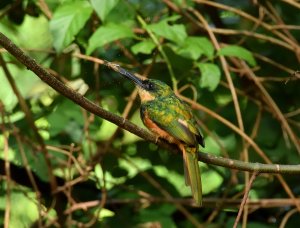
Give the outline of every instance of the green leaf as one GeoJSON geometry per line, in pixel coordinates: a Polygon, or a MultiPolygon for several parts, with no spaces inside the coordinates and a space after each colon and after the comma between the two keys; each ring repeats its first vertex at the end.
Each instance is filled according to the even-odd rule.
{"type": "Polygon", "coordinates": [[[221,187],[223,180],[222,176],[217,172],[213,170],[208,170],[207,172],[203,172],[201,176],[202,179],[202,183],[206,183],[203,186],[203,194],[208,194],[217,189],[221,187]]]}
{"type": "MultiPolygon", "coordinates": [[[[44,16],[40,16],[38,17],[26,17],[26,18],[23,24],[19,27],[18,34],[19,35],[15,34],[18,38],[20,46],[27,49],[47,49],[52,47],[53,39],[52,41],[51,33],[49,29],[49,22],[44,16]],[[37,29],[31,29],[33,28],[39,28],[37,29]]],[[[44,61],[44,60],[47,55],[46,53],[40,52],[34,53],[36,52],[32,52],[31,51],[30,56],[38,61],[44,61]]]]}
{"type": "Polygon", "coordinates": [[[198,64],[197,65],[201,73],[200,86],[202,88],[208,88],[209,91],[214,91],[217,87],[220,81],[221,76],[221,72],[218,66],[214,64],[210,63],[200,63],[198,64]]]}
{"type": "Polygon", "coordinates": [[[132,30],[128,26],[119,24],[108,24],[104,26],[102,26],[96,30],[94,34],[90,37],[87,50],[87,54],[89,54],[97,48],[101,47],[106,44],[119,39],[128,38],[133,38],[134,34],[132,30]]]}
{"type": "Polygon", "coordinates": [[[54,40],[53,44],[55,49],[60,52],[74,40],[74,38],[78,33],[84,26],[86,22],[89,18],[92,13],[92,8],[87,1],[75,1],[73,2],[68,2],[60,6],[55,12],[50,22],[50,29],[53,36],[53,40],[54,40]]]}
{"type": "MultiPolygon", "coordinates": [[[[36,49],[43,50],[51,48],[53,42],[51,34],[49,28],[49,22],[45,16],[41,15],[37,17],[33,17],[26,15],[23,22],[20,26],[16,26],[8,22],[6,18],[1,18],[0,27],[0,31],[12,40],[16,45],[25,49],[36,49]]],[[[48,56],[48,53],[42,52],[33,52],[31,51],[27,53],[33,58],[39,62],[43,60],[44,61],[46,56],[48,56]]]]}
{"type": "Polygon", "coordinates": [[[109,139],[115,132],[118,127],[117,125],[113,124],[113,123],[106,120],[103,120],[103,121],[99,130],[95,136],[96,139],[102,140],[104,141],[109,139]]]}
{"type": "Polygon", "coordinates": [[[119,0],[91,0],[91,3],[98,16],[99,16],[102,21],[106,21],[105,20],[107,16],[114,7],[118,4],[119,0]]]}
{"type": "MultiPolygon", "coordinates": [[[[11,24],[6,23],[2,20],[0,24],[0,31],[4,34],[10,38],[19,46],[25,49],[45,50],[52,47],[52,40],[51,35],[49,29],[49,25],[48,21],[45,17],[41,16],[37,17],[32,17],[26,16],[24,22],[19,26],[14,28],[11,24]],[[39,28],[37,29],[31,29],[33,28],[39,28]]],[[[23,96],[27,99],[35,86],[41,81],[34,73],[19,65],[14,63],[16,60],[9,55],[3,55],[4,59],[8,62],[7,66],[16,83],[18,89],[23,96]]],[[[19,102],[6,78],[5,74],[1,67],[0,72],[0,99],[4,105],[7,112],[11,112],[16,106],[19,102]]],[[[31,51],[27,53],[38,62],[43,61],[44,67],[49,67],[50,64],[49,61],[45,61],[45,59],[48,54],[43,52],[33,52],[31,51]]]]}
{"type": "MultiPolygon", "coordinates": [[[[103,120],[103,121],[97,132],[96,132],[94,136],[97,141],[100,140],[108,140],[115,132],[118,127],[118,126],[111,122],[106,120],[103,120]]],[[[101,102],[101,106],[112,113],[119,114],[117,111],[118,104],[118,100],[114,97],[113,96],[109,96],[104,98],[103,98],[101,102]]]]}
{"type": "Polygon", "coordinates": [[[183,173],[179,173],[172,170],[167,169],[165,166],[157,165],[153,167],[154,170],[157,175],[166,179],[173,185],[180,194],[182,196],[191,196],[190,188],[185,185],[184,180],[183,173]]]}
{"type": "MultiPolygon", "coordinates": [[[[8,67],[11,74],[12,74],[15,81],[18,89],[25,98],[27,98],[34,86],[40,82],[40,79],[34,75],[33,76],[33,72],[29,71],[25,68],[21,68],[16,65],[12,64],[9,64],[8,67]]],[[[12,111],[15,106],[19,103],[17,98],[6,78],[6,77],[4,73],[1,68],[0,71],[0,99],[3,103],[4,104],[7,111],[12,111]]]]}
{"type": "Polygon", "coordinates": [[[0,74],[0,81],[1,79],[0,88],[0,93],[1,101],[5,107],[8,112],[12,111],[13,109],[18,103],[17,97],[15,95],[6,77],[2,72],[2,68],[1,67],[0,74]]]}
{"type": "Polygon", "coordinates": [[[214,57],[214,48],[210,40],[205,37],[191,37],[191,41],[192,43],[196,43],[196,47],[197,45],[202,50],[204,55],[211,59],[214,57]]]}
{"type": "Polygon", "coordinates": [[[226,56],[235,57],[242,59],[249,63],[251,66],[255,66],[256,64],[256,62],[251,52],[244,48],[239,46],[233,45],[229,45],[219,50],[218,55],[226,56]]]}
{"type": "Polygon", "coordinates": [[[55,109],[47,118],[50,126],[49,130],[51,137],[55,136],[58,134],[63,132],[68,134],[72,139],[78,141],[82,136],[82,132],[83,134],[81,127],[83,126],[83,122],[82,115],[80,108],[70,101],[68,100],[63,100],[63,102],[59,103],[55,109]]]}
{"type": "MultiPolygon", "coordinates": [[[[115,212],[112,211],[105,208],[101,208],[101,210],[99,215],[100,221],[101,220],[104,218],[108,217],[112,217],[115,216],[115,212]]],[[[95,216],[98,216],[98,215],[97,215],[98,211],[95,211],[95,216]]]]}
{"type": "Polygon", "coordinates": [[[213,58],[214,49],[212,44],[211,43],[207,38],[203,37],[187,37],[184,41],[182,45],[180,45],[180,47],[174,50],[176,53],[184,57],[196,60],[204,54],[206,56],[211,59],[213,58]]]}
{"type": "MultiPolygon", "coordinates": [[[[134,134],[126,130],[123,130],[123,135],[122,142],[123,146],[125,144],[132,144],[139,140],[141,140],[141,138],[134,134]]],[[[131,122],[137,125],[145,128],[140,117],[140,111],[138,110],[136,110],[133,114],[130,119],[131,122]]]]}
{"type": "Polygon", "coordinates": [[[220,146],[216,140],[210,136],[206,136],[208,137],[205,137],[205,148],[203,148],[202,147],[201,152],[211,152],[211,150],[214,155],[219,155],[221,154],[221,150],[220,146]]]}
{"type": "Polygon", "coordinates": [[[162,226],[160,227],[167,227],[174,228],[177,226],[176,225],[172,219],[172,214],[176,209],[174,205],[168,204],[161,204],[161,205],[154,207],[150,207],[143,209],[139,212],[139,220],[143,223],[139,224],[142,227],[147,227],[144,225],[148,222],[160,222],[158,223],[162,226]]]}
{"type": "Polygon", "coordinates": [[[185,26],[182,24],[178,24],[170,25],[169,22],[177,20],[180,17],[178,16],[174,16],[163,20],[155,24],[152,24],[147,26],[151,31],[155,33],[155,34],[170,40],[174,42],[179,44],[184,42],[184,41],[187,37],[187,32],[186,34],[185,26]]]}
{"type": "MultiPolygon", "coordinates": [[[[137,12],[135,8],[131,5],[133,4],[128,4],[128,1],[119,1],[117,5],[110,10],[110,12],[106,15],[105,19],[105,23],[113,23],[125,25],[125,24],[129,27],[135,27],[136,21],[136,16],[137,12]]],[[[110,0],[106,0],[108,1],[110,0]]]]}
{"type": "MultiPolygon", "coordinates": [[[[11,208],[10,209],[10,214],[9,227],[31,227],[38,218],[39,217],[38,208],[36,201],[35,196],[36,193],[32,192],[25,192],[25,189],[23,194],[23,192],[19,192],[13,191],[11,192],[10,201],[11,208]],[[26,213],[24,213],[24,208],[26,208],[26,213]]],[[[1,211],[5,211],[6,207],[6,203],[7,199],[4,194],[2,195],[0,199],[0,207],[1,211]]]]}
{"type": "Polygon", "coordinates": [[[155,47],[155,44],[150,40],[146,40],[142,41],[136,44],[131,47],[131,51],[135,54],[141,53],[146,54],[150,54],[155,47]]]}
{"type": "Polygon", "coordinates": [[[231,101],[232,103],[232,95],[227,93],[216,93],[218,94],[214,94],[214,97],[216,102],[220,107],[228,105],[231,101]]]}

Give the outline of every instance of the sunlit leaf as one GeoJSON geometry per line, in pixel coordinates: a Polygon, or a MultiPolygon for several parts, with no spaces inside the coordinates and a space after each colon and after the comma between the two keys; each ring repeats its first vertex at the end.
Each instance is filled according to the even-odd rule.
{"type": "Polygon", "coordinates": [[[104,120],[103,121],[100,128],[99,129],[99,130],[95,136],[95,139],[102,140],[108,140],[116,130],[118,126],[108,121],[104,120]]]}
{"type": "Polygon", "coordinates": [[[132,30],[132,29],[125,25],[117,24],[107,24],[109,25],[104,25],[97,29],[93,35],[90,38],[88,43],[87,54],[89,54],[97,48],[101,47],[104,45],[116,40],[127,38],[132,38],[135,36],[132,30]]]}
{"type": "MultiPolygon", "coordinates": [[[[134,134],[130,133],[132,132],[126,131],[124,129],[124,135],[122,139],[122,144],[131,144],[136,142],[137,141],[142,140],[142,139],[134,134]]],[[[144,126],[140,117],[140,113],[139,110],[136,110],[136,111],[132,116],[130,119],[130,121],[139,126],[144,127],[144,126]]]]}
{"type": "Polygon", "coordinates": [[[223,181],[223,179],[221,175],[217,172],[213,170],[209,170],[207,171],[202,173],[201,179],[202,177],[203,194],[208,194],[212,192],[213,191],[217,190],[222,185],[223,181]]]}
{"type": "Polygon", "coordinates": [[[216,155],[220,155],[221,154],[221,150],[220,145],[215,141],[217,140],[213,140],[215,139],[209,136],[208,136],[206,137],[205,138],[205,148],[202,148],[201,151],[209,153],[212,153],[216,155]]]}
{"type": "Polygon", "coordinates": [[[138,169],[132,165],[127,162],[126,160],[120,159],[119,162],[120,167],[121,167],[127,170],[128,172],[128,177],[132,177],[134,176],[140,171],[148,169],[152,167],[151,162],[147,159],[140,158],[138,157],[133,157],[135,158],[130,158],[131,162],[135,164],[138,168],[138,169]]]}
{"type": "Polygon", "coordinates": [[[232,57],[236,57],[244,60],[250,64],[251,66],[255,66],[256,64],[256,62],[251,52],[246,49],[243,47],[238,46],[234,45],[229,45],[227,46],[222,48],[218,53],[220,55],[232,57]]]}
{"type": "MultiPolygon", "coordinates": [[[[115,132],[118,127],[118,126],[109,121],[105,120],[103,120],[101,125],[98,130],[94,136],[95,139],[98,140],[108,140],[115,132]]],[[[109,96],[105,98],[104,98],[101,103],[103,108],[110,111],[110,112],[117,113],[118,101],[113,96],[109,96]]]]}
{"type": "Polygon", "coordinates": [[[91,0],[91,3],[98,16],[102,19],[101,20],[105,21],[106,17],[114,7],[118,4],[119,0],[91,0]]]}
{"type": "MultiPolygon", "coordinates": [[[[100,215],[99,213],[99,219],[102,220],[104,218],[108,217],[112,217],[116,214],[114,212],[105,208],[101,208],[100,215]]],[[[97,214],[98,212],[95,212],[95,216],[98,216],[98,214],[97,214]]]]}
{"type": "Polygon", "coordinates": [[[200,87],[203,88],[208,88],[208,90],[213,91],[216,89],[220,81],[221,76],[221,72],[218,66],[214,64],[210,63],[198,63],[197,66],[199,67],[201,74],[200,83],[200,87]]]}
{"type": "MultiPolygon", "coordinates": [[[[18,67],[17,65],[9,65],[9,69],[15,81],[18,89],[25,98],[26,98],[31,94],[32,90],[36,85],[40,83],[40,79],[33,74],[32,72],[27,70],[28,69],[18,67]]],[[[5,74],[2,74],[2,72],[0,69],[0,94],[1,100],[4,104],[7,110],[9,111],[13,109],[19,102],[6,78],[5,74]]]]}
{"type": "Polygon", "coordinates": [[[155,48],[155,44],[150,40],[144,40],[146,41],[142,41],[132,46],[131,49],[134,54],[142,53],[145,54],[150,54],[153,50],[155,48]]]}
{"type": "Polygon", "coordinates": [[[62,101],[57,107],[48,117],[49,127],[49,131],[52,137],[60,133],[67,133],[72,139],[77,141],[81,139],[83,133],[82,130],[83,123],[82,114],[79,107],[75,105],[71,101],[67,100],[62,101]]]}
{"type": "Polygon", "coordinates": [[[170,171],[167,167],[163,166],[155,166],[154,169],[157,175],[165,178],[173,185],[180,194],[182,196],[190,196],[191,194],[190,189],[189,187],[185,185],[184,176],[184,171],[182,168],[182,172],[181,174],[173,171],[170,171]]]}
{"type": "Polygon", "coordinates": [[[196,60],[203,55],[204,55],[209,58],[213,58],[213,53],[214,51],[213,46],[210,41],[206,38],[202,37],[187,37],[181,45],[177,46],[174,46],[177,48],[174,48],[176,53],[190,59],[196,60]]]}
{"type": "Polygon", "coordinates": [[[88,1],[75,1],[71,2],[67,2],[59,7],[54,13],[53,17],[50,22],[50,28],[52,33],[53,39],[53,44],[56,50],[60,52],[72,42],[77,34],[83,27],[86,23],[90,16],[92,12],[92,8],[88,1]]]}
{"type": "MultiPolygon", "coordinates": [[[[38,218],[39,214],[38,211],[38,207],[36,203],[35,197],[35,193],[31,192],[26,192],[26,194],[24,190],[24,193],[12,191],[10,196],[10,212],[9,227],[31,227],[38,218]],[[24,213],[24,208],[26,208],[26,213],[24,213]]],[[[1,211],[5,211],[6,207],[6,201],[5,197],[1,197],[0,200],[0,207],[1,211]]]]}
{"type": "MultiPolygon", "coordinates": [[[[51,47],[53,42],[53,38],[49,29],[49,22],[44,16],[41,16],[37,17],[25,17],[25,19],[22,25],[21,25],[17,36],[20,43],[21,47],[29,49],[47,49],[51,47]],[[33,28],[39,28],[37,29],[31,29],[33,28]]],[[[30,55],[38,61],[43,60],[47,55],[47,53],[39,52],[31,52],[30,55]]]]}
{"type": "Polygon", "coordinates": [[[155,24],[148,25],[147,28],[148,28],[157,35],[163,37],[172,41],[179,44],[183,42],[187,38],[187,34],[185,28],[186,27],[182,24],[175,24],[171,25],[168,23],[176,20],[180,17],[176,16],[174,16],[169,18],[168,18],[161,21],[155,24]]]}

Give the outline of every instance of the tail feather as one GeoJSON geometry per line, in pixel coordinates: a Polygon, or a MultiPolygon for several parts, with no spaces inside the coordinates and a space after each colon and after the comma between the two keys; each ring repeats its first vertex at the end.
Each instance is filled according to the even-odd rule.
{"type": "Polygon", "coordinates": [[[185,184],[191,187],[192,194],[195,201],[198,206],[202,206],[202,189],[201,180],[200,169],[198,163],[197,148],[184,147],[183,150],[184,167],[185,175],[185,184]]]}

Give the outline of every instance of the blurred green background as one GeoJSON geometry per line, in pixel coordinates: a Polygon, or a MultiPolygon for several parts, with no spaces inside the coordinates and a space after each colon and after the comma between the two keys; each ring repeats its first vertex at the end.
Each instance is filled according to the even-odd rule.
{"type": "MultiPolygon", "coordinates": [[[[140,0],[18,0],[12,1],[0,0],[0,31],[8,37],[41,65],[56,77],[100,106],[115,114],[123,116],[143,128],[139,115],[139,101],[134,92],[134,85],[111,70],[97,63],[97,58],[114,62],[131,71],[166,82],[183,96],[191,99],[200,106],[193,106],[205,139],[206,148],[201,151],[225,157],[254,162],[267,163],[239,132],[245,132],[272,163],[289,164],[299,164],[299,141],[300,129],[299,55],[300,23],[299,3],[288,1],[266,1],[140,0]],[[223,117],[241,130],[236,131],[215,115],[223,117]],[[233,101],[232,90],[237,94],[237,103],[233,101]],[[242,122],[238,122],[238,114],[242,122]]],[[[1,178],[0,187],[0,223],[8,227],[120,227],[178,227],[231,227],[236,217],[245,186],[249,181],[249,174],[201,163],[204,203],[202,208],[193,207],[189,188],[185,187],[182,156],[163,149],[119,128],[115,125],[88,112],[53,90],[2,48],[1,55],[4,60],[0,69],[0,110],[1,114],[0,151],[1,178]],[[49,171],[57,178],[57,187],[52,189],[49,171]],[[24,99],[29,112],[25,113],[19,99],[24,99]],[[17,96],[11,85],[15,84],[22,98],[17,96]],[[8,81],[9,75],[2,70],[8,68],[13,82],[8,81]]],[[[294,212],[291,217],[286,217],[295,208],[287,188],[297,197],[300,192],[299,177],[292,175],[283,176],[285,184],[272,175],[260,175],[251,187],[249,203],[245,210],[246,215],[240,223],[242,227],[277,227],[288,218],[285,227],[296,227],[300,222],[299,212],[294,212]]]]}

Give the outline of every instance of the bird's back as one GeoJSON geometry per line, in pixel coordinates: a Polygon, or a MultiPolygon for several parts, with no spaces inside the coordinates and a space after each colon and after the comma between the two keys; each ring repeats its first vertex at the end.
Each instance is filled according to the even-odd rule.
{"type": "Polygon", "coordinates": [[[145,124],[144,118],[150,118],[154,122],[161,128],[178,140],[182,141],[188,145],[197,147],[198,143],[203,144],[203,140],[198,128],[198,126],[193,116],[191,109],[186,104],[173,94],[171,95],[162,97],[158,97],[154,100],[142,103],[141,108],[141,117],[145,124]]]}

